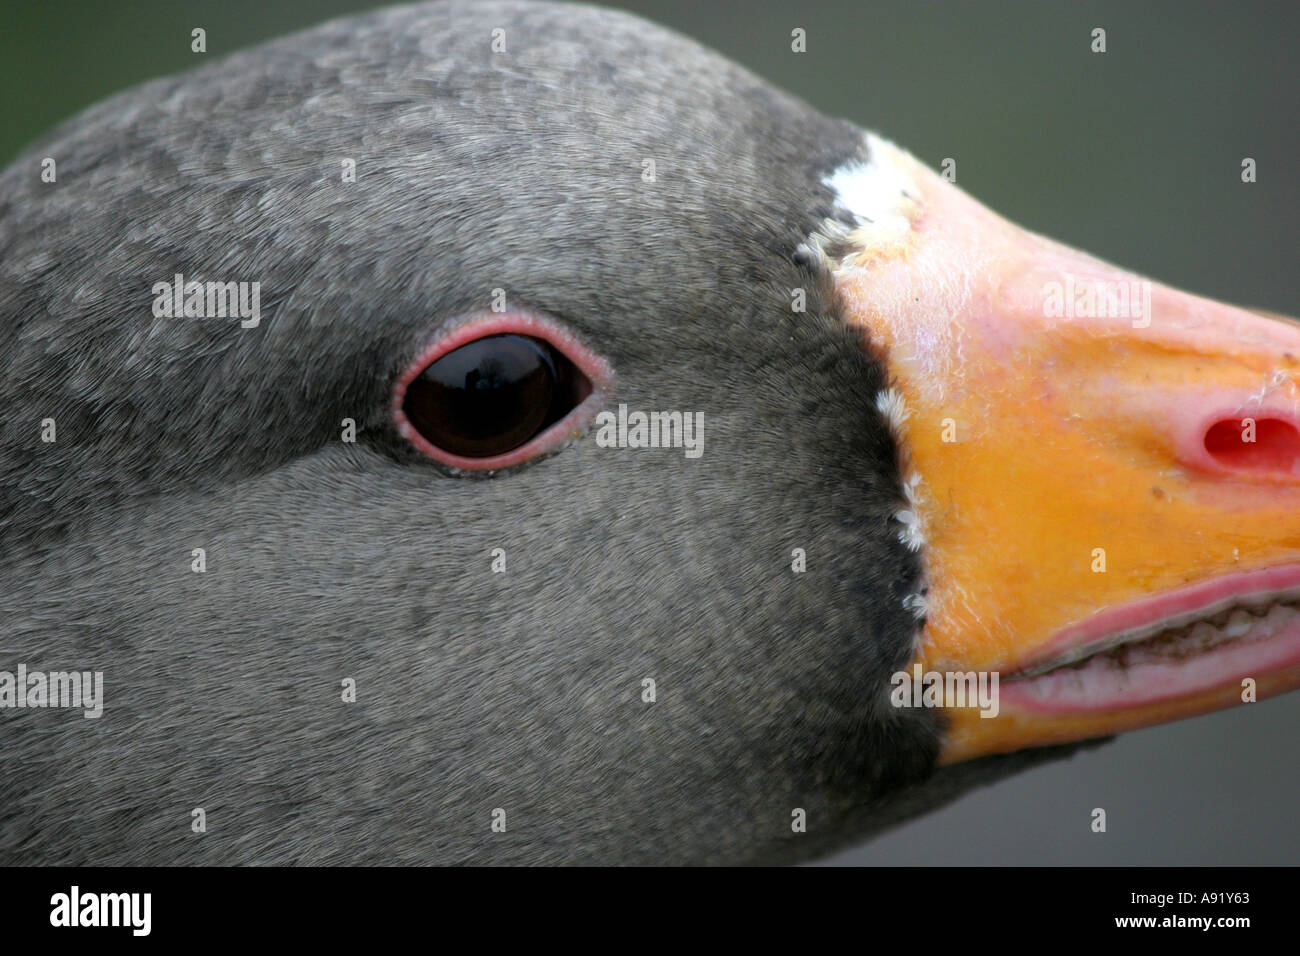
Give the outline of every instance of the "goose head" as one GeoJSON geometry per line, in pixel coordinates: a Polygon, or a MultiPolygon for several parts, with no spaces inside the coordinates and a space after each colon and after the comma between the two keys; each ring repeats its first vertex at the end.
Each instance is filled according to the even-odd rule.
{"type": "Polygon", "coordinates": [[[0,653],[0,671],[102,673],[102,714],[28,706],[0,718],[0,746],[23,771],[0,780],[1,859],[61,862],[772,862],[813,857],[940,804],[965,789],[1118,732],[1241,703],[1300,685],[1300,418],[1296,407],[1300,333],[1292,324],[1173,291],[1009,224],[885,139],[820,113],[693,42],[624,14],[583,7],[495,2],[418,4],[341,20],[127,92],[85,112],[31,148],[0,176],[0,653]]]}

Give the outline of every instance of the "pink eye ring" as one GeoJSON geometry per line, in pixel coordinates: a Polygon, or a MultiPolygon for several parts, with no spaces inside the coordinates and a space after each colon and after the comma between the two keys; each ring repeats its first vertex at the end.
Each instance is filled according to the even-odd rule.
{"type": "Polygon", "coordinates": [[[422,351],[396,381],[391,412],[400,434],[426,455],[449,468],[466,471],[493,471],[518,465],[553,452],[583,431],[610,394],[614,375],[607,363],[554,321],[530,311],[516,310],[505,313],[494,313],[463,322],[422,351]]]}

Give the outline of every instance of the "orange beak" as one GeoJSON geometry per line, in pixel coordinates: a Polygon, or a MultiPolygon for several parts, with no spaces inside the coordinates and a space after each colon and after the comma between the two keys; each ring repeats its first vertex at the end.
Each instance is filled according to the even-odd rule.
{"type": "Polygon", "coordinates": [[[925,620],[916,674],[987,673],[998,676],[996,707],[956,706],[945,697],[949,727],[943,762],[1104,735],[1231,706],[1300,686],[1300,326],[1171,290],[1025,231],[1000,218],[890,144],[873,141],[874,192],[890,184],[888,208],[848,236],[833,266],[845,309],[889,369],[903,468],[913,499],[903,517],[906,538],[920,549],[929,588],[915,603],[925,620]]]}

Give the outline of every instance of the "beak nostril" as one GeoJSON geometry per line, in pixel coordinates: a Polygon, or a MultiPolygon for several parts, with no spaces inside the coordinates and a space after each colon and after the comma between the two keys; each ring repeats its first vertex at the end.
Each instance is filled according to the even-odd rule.
{"type": "Polygon", "coordinates": [[[1234,471],[1291,475],[1300,474],[1300,431],[1291,422],[1276,418],[1258,418],[1245,417],[1217,421],[1208,428],[1204,437],[1205,449],[1218,464],[1234,471]]]}

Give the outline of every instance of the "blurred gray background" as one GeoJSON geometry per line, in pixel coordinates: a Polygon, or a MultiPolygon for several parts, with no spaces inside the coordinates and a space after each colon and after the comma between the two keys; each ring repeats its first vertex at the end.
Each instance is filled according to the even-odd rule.
{"type": "MultiPolygon", "coordinates": [[[[1189,291],[1285,314],[1300,315],[1297,229],[1300,81],[1296,55],[1300,4],[1179,2],[947,2],[823,0],[731,3],[696,0],[609,2],[690,34],[827,112],[880,131],[934,167],[945,157],[956,158],[958,185],[1015,222],[1189,291]],[[1240,160],[1249,155],[1258,163],[1258,183],[1240,183],[1240,160]],[[807,53],[790,52],[790,30],[807,30],[807,53]],[[1089,51],[1094,27],[1106,28],[1108,53],[1089,51]]],[[[1135,734],[1081,756],[1009,779],[827,862],[847,864],[1295,864],[1299,859],[1300,693],[1135,734]],[[1089,810],[1107,809],[1109,833],[1090,833],[1089,810]]],[[[197,65],[188,34],[195,25],[207,29],[209,57],[378,3],[292,0],[157,0],[50,2],[6,0],[0,12],[0,162],[7,161],[32,138],[102,97],[143,80],[197,65]]]]}

